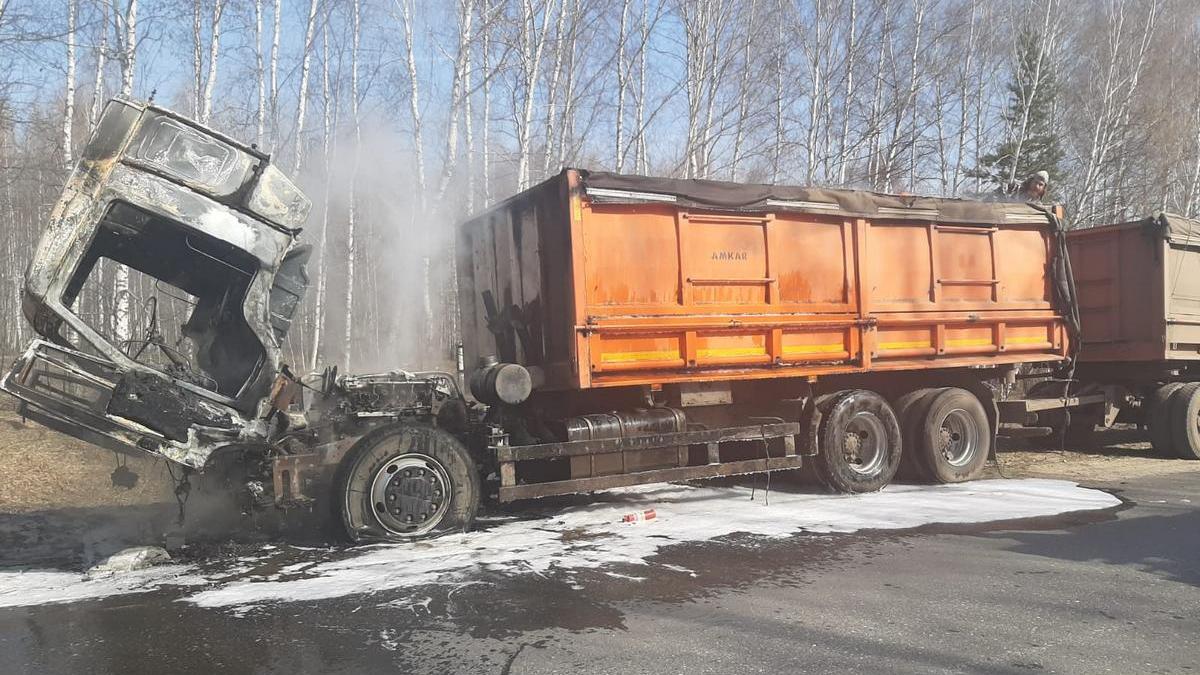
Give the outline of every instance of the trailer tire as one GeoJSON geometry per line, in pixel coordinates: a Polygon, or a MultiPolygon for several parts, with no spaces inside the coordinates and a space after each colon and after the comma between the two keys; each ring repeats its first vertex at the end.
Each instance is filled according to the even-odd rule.
{"type": "Polygon", "coordinates": [[[1174,382],[1157,387],[1147,398],[1147,405],[1148,409],[1147,422],[1152,448],[1157,455],[1164,458],[1171,458],[1176,457],[1172,429],[1173,425],[1171,412],[1173,395],[1183,387],[1184,383],[1174,382]]]}
{"type": "Polygon", "coordinates": [[[864,390],[849,390],[832,397],[821,404],[823,416],[820,432],[820,450],[814,462],[816,474],[821,482],[834,491],[846,493],[858,493],[878,491],[888,484],[896,473],[902,452],[902,436],[895,414],[884,398],[875,392],[864,390]]]}
{"type": "Polygon", "coordinates": [[[921,427],[921,419],[933,395],[942,390],[938,388],[924,388],[908,392],[896,399],[892,406],[901,429],[902,439],[902,451],[896,479],[905,483],[922,482],[926,471],[914,449],[921,427]]]}
{"type": "Polygon", "coordinates": [[[921,477],[930,483],[953,483],[976,479],[984,469],[991,450],[992,435],[986,412],[977,396],[966,390],[958,388],[946,388],[930,393],[914,412],[914,432],[906,451],[913,456],[922,472],[921,477]]]}
{"type": "Polygon", "coordinates": [[[356,442],[339,465],[333,483],[334,522],[341,525],[342,534],[354,543],[374,541],[408,541],[470,528],[480,503],[480,476],[468,451],[452,434],[433,426],[417,424],[395,424],[376,429],[356,442]]]}
{"type": "Polygon", "coordinates": [[[1170,425],[1174,456],[1182,459],[1195,460],[1200,459],[1200,383],[1189,383],[1175,391],[1170,400],[1170,425]]]}

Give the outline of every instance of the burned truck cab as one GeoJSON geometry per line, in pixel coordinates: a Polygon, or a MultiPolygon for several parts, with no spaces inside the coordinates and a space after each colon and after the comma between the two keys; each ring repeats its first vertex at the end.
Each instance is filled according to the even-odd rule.
{"type": "Polygon", "coordinates": [[[311,207],[307,197],[263,153],[157,106],[118,99],[109,103],[53,211],[26,274],[22,309],[38,335],[0,385],[20,400],[24,415],[55,429],[114,450],[149,452],[190,468],[202,468],[215,451],[228,446],[261,444],[267,440],[272,387],[282,368],[281,346],[308,282],[303,268],[310,250],[295,241],[311,207]]]}

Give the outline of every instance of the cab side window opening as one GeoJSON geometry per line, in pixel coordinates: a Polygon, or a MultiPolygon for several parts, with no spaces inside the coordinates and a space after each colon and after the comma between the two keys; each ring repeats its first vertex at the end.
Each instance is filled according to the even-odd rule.
{"type": "Polygon", "coordinates": [[[93,242],[68,285],[63,300],[85,323],[133,360],[161,372],[232,398],[257,371],[266,351],[246,321],[242,310],[247,290],[257,270],[257,261],[248,253],[122,202],[114,202],[98,225],[93,242]],[[128,282],[124,293],[118,289],[118,277],[124,275],[128,282]]]}

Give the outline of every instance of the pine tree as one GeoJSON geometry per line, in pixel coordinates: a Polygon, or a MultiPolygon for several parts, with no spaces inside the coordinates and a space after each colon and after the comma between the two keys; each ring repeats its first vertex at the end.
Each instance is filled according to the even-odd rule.
{"type": "Polygon", "coordinates": [[[1063,156],[1059,137],[1054,124],[1054,111],[1059,89],[1050,61],[1047,57],[1042,32],[1025,27],[1018,37],[1018,63],[1013,79],[1007,87],[1010,93],[1010,103],[1003,117],[1009,132],[1006,139],[992,152],[981,157],[980,166],[970,172],[970,176],[985,179],[1004,192],[1013,192],[1024,178],[1037,171],[1045,171],[1049,174],[1051,190],[1062,174],[1061,163],[1063,156]]]}

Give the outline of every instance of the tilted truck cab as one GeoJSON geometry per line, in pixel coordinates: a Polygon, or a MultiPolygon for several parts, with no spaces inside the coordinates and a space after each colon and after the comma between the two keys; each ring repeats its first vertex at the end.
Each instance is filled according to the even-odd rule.
{"type": "Polygon", "coordinates": [[[113,449],[147,451],[188,467],[201,468],[217,448],[263,440],[268,432],[265,420],[270,390],[281,368],[281,343],[307,283],[302,268],[307,249],[293,247],[311,203],[262,153],[155,106],[115,99],[108,105],[54,209],[27,272],[23,298],[24,313],[42,339],[34,342],[3,381],[3,388],[23,401],[27,417],[113,449]],[[102,320],[95,308],[81,306],[81,292],[107,271],[116,290],[111,320],[102,320]],[[178,300],[185,313],[172,312],[180,339],[171,344],[162,335],[166,312],[158,306],[164,297],[178,300]],[[139,305],[134,278],[153,284],[152,292],[139,305]]]}

